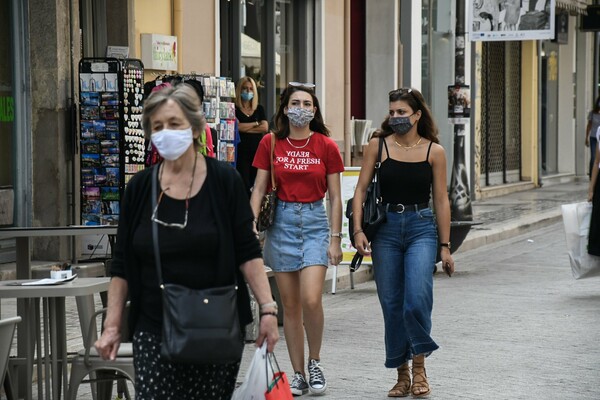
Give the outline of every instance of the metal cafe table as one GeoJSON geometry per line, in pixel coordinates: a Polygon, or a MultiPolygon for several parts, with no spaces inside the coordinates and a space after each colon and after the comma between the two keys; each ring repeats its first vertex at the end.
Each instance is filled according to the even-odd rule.
{"type": "Polygon", "coordinates": [[[83,328],[89,321],[94,310],[93,294],[108,291],[109,278],[77,278],[73,281],[57,285],[41,286],[23,286],[18,284],[25,282],[31,278],[31,262],[30,237],[54,237],[65,236],[70,237],[94,234],[107,234],[112,239],[116,234],[117,226],[66,226],[62,227],[22,227],[0,228],[0,239],[16,238],[16,263],[17,281],[0,281],[0,298],[17,298],[17,312],[23,319],[17,328],[17,360],[24,360],[23,364],[18,363],[17,386],[18,398],[33,399],[32,386],[33,368],[37,357],[38,387],[38,399],[44,396],[42,388],[46,390],[46,398],[51,394],[53,399],[59,399],[61,395],[61,387],[65,399],[67,391],[66,317],[65,302],[66,297],[75,297],[83,339],[86,340],[87,330],[83,328]],[[44,313],[40,313],[40,299],[42,304],[44,313]],[[41,340],[42,336],[44,340],[43,350],[41,340]]]}
{"type": "MultiPolygon", "coordinates": [[[[0,299],[9,298],[14,298],[22,300],[22,322],[18,325],[17,352],[17,358],[25,360],[23,372],[19,374],[18,385],[19,397],[24,396],[27,400],[32,398],[32,381],[34,361],[37,357],[38,387],[38,398],[43,398],[42,387],[46,392],[46,399],[51,392],[53,399],[60,399],[61,384],[66,399],[67,387],[67,361],[66,312],[65,301],[66,297],[76,297],[80,325],[88,322],[94,311],[93,294],[108,290],[110,278],[103,278],[77,278],[72,281],[54,285],[22,286],[22,282],[32,282],[28,280],[4,281],[0,282],[0,299]],[[42,300],[43,318],[40,309],[40,299],[42,300]],[[44,338],[43,348],[40,340],[44,338]]],[[[87,331],[82,329],[83,340],[86,341],[87,331]]]]}

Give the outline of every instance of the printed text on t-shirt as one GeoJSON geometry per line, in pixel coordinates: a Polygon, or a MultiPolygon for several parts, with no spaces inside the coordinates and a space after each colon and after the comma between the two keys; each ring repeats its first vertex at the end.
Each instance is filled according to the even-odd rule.
{"type": "Polygon", "coordinates": [[[317,165],[321,164],[321,159],[317,158],[311,157],[310,152],[306,151],[286,151],[286,156],[280,156],[276,157],[278,163],[282,163],[284,165],[284,169],[293,170],[300,170],[304,171],[308,170],[308,165],[317,165]]]}

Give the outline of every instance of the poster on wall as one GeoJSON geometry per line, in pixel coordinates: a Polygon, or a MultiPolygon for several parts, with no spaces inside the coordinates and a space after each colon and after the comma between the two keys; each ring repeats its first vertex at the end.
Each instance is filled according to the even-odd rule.
{"type": "Polygon", "coordinates": [[[470,121],[470,85],[453,84],[448,86],[448,114],[449,122],[453,124],[468,124],[470,121]]]}
{"type": "Polygon", "coordinates": [[[554,39],[555,32],[554,28],[555,22],[555,0],[472,0],[469,15],[469,36],[471,41],[492,41],[539,40],[554,39]]]}

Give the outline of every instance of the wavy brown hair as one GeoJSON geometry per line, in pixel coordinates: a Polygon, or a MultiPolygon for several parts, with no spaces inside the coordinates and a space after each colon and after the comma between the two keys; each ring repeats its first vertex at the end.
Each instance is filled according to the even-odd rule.
{"type": "MultiPolygon", "coordinates": [[[[389,93],[389,103],[400,101],[404,101],[414,112],[421,111],[421,116],[417,123],[417,131],[420,136],[429,140],[435,143],[439,143],[438,132],[439,134],[438,128],[432,116],[431,112],[422,95],[418,90],[411,88],[403,88],[394,90],[389,93]]],[[[373,137],[386,137],[394,133],[389,124],[390,115],[388,115],[382,123],[380,128],[373,135],[373,137]]]]}

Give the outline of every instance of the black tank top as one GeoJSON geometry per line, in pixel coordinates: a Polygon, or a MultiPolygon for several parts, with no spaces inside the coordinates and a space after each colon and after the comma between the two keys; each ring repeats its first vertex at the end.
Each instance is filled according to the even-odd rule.
{"type": "Polygon", "coordinates": [[[433,179],[433,171],[428,159],[432,143],[430,142],[425,160],[418,162],[407,162],[395,160],[390,157],[387,144],[383,138],[385,149],[388,157],[382,164],[380,168],[380,192],[384,203],[411,205],[409,204],[417,204],[428,203],[430,198],[431,187],[433,179]]]}

